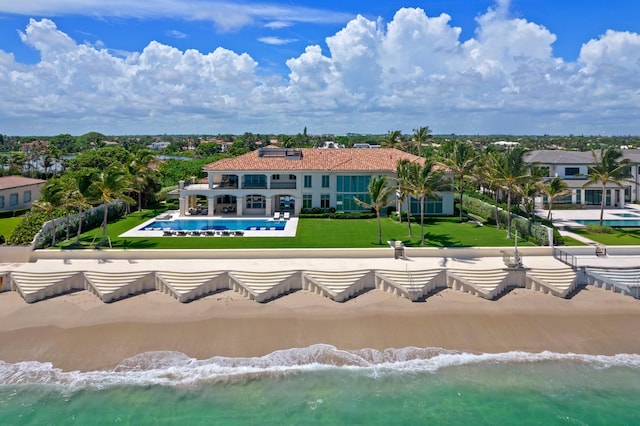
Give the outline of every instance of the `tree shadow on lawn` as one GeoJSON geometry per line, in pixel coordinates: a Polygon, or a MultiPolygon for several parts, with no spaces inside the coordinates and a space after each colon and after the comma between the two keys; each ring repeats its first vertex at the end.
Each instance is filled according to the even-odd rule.
{"type": "Polygon", "coordinates": [[[631,239],[640,239],[640,229],[634,228],[615,228],[619,235],[618,234],[616,238],[622,238],[627,237],[631,239]]]}
{"type": "MultiPolygon", "coordinates": [[[[446,247],[466,247],[466,245],[463,245],[460,241],[452,239],[449,235],[443,234],[438,234],[431,232],[425,232],[425,246],[446,247]]],[[[419,246],[419,240],[416,244],[416,246],[419,246]]],[[[407,245],[407,243],[404,244],[407,245]]]]}
{"type": "MultiPolygon", "coordinates": [[[[66,250],[109,249],[109,243],[101,244],[102,239],[101,235],[94,237],[89,235],[87,236],[82,236],[78,244],[75,243],[75,239],[67,244],[58,246],[61,250],[66,250]]],[[[127,239],[123,240],[112,240],[112,247],[115,249],[142,249],[157,248],[157,243],[149,240],[140,238],[142,239],[130,240],[127,239]]]]}

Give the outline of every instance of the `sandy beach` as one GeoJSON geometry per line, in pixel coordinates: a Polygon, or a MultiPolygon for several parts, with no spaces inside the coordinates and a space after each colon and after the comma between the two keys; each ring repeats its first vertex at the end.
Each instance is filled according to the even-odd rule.
{"type": "Polygon", "coordinates": [[[199,359],[215,356],[251,357],[264,355],[276,350],[307,346],[318,343],[330,344],[342,349],[421,347],[437,347],[454,350],[494,353],[512,351],[600,354],[640,353],[640,303],[633,298],[588,286],[567,300],[523,289],[515,289],[497,300],[490,301],[452,290],[444,290],[418,303],[374,289],[342,304],[301,290],[265,304],[254,303],[229,289],[183,305],[156,291],[106,305],[86,290],[27,305],[17,292],[0,293],[0,360],[7,362],[30,361],[50,362],[64,370],[91,370],[115,368],[123,359],[148,351],[178,351],[199,359]]]}

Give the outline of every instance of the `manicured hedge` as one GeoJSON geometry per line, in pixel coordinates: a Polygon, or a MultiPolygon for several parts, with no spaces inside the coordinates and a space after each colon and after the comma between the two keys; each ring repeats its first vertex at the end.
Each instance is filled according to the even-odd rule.
{"type": "MultiPolygon", "coordinates": [[[[520,216],[512,215],[512,231],[518,230],[519,237],[528,239],[539,245],[548,245],[549,243],[547,228],[541,224],[532,221],[520,216]]],[[[496,222],[496,206],[475,198],[464,194],[463,201],[464,209],[468,212],[481,217],[494,225],[496,222]]],[[[507,220],[507,212],[500,208],[497,211],[498,219],[506,228],[507,220]]],[[[563,240],[558,231],[554,229],[554,244],[563,244],[563,240]]]]}
{"type": "MultiPolygon", "coordinates": [[[[52,239],[52,228],[50,224],[48,215],[42,211],[32,209],[14,230],[8,241],[9,245],[28,245],[34,243],[35,248],[40,249],[51,245],[52,239]]],[[[101,205],[96,207],[83,211],[83,217],[82,228],[83,232],[99,227],[102,223],[103,217],[103,206],[101,205]]],[[[66,237],[67,230],[66,217],[58,217],[65,214],[62,210],[56,213],[55,226],[56,242],[66,237]]],[[[109,205],[108,210],[108,219],[110,221],[123,216],[126,210],[126,203],[118,201],[109,205]]],[[[69,230],[70,236],[76,236],[79,222],[79,214],[70,215],[69,226],[69,230]]]]}

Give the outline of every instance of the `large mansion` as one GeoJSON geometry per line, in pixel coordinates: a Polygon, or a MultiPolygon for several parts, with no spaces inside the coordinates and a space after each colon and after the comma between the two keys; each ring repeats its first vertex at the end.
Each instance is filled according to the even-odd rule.
{"type": "MultiPolygon", "coordinates": [[[[588,179],[589,166],[595,164],[592,152],[584,152],[553,150],[539,150],[525,154],[525,160],[530,163],[535,163],[544,169],[546,178],[561,177],[567,184],[572,193],[553,202],[556,204],[600,205],[602,200],[602,189],[601,184],[594,184],[583,187],[588,179]]],[[[622,150],[623,157],[630,160],[629,180],[623,181],[622,187],[612,183],[608,183],[605,195],[605,205],[609,207],[623,207],[625,203],[640,201],[640,184],[639,180],[640,174],[640,150],[634,149],[628,150],[622,150]]]]}
{"type": "MultiPolygon", "coordinates": [[[[232,158],[223,159],[205,166],[208,183],[194,183],[180,182],[180,214],[251,216],[270,216],[277,212],[298,215],[301,210],[314,208],[329,209],[333,208],[338,212],[354,212],[367,210],[355,203],[354,198],[369,202],[368,187],[371,177],[384,176],[390,178],[390,185],[396,176],[396,167],[399,160],[404,159],[423,164],[425,159],[396,149],[348,149],[282,148],[266,147],[232,158]]],[[[452,192],[444,192],[435,200],[426,200],[425,213],[432,215],[452,215],[454,209],[452,192]]],[[[419,201],[412,199],[404,206],[399,206],[396,199],[396,208],[408,209],[417,214],[420,210],[419,201]]]]}

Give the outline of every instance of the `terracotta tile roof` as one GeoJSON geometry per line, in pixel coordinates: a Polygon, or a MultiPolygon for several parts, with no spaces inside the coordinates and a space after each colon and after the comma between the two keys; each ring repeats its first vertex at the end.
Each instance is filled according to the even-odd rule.
{"type": "Polygon", "coordinates": [[[43,184],[46,182],[45,180],[29,178],[18,176],[5,176],[0,178],[0,190],[8,189],[37,184],[43,184]]]}
{"type": "Polygon", "coordinates": [[[325,149],[303,148],[298,150],[302,153],[302,157],[290,158],[271,156],[259,156],[259,149],[234,158],[223,159],[205,166],[205,171],[340,171],[374,171],[395,172],[397,163],[401,159],[406,159],[424,164],[425,159],[393,148],[363,149],[325,149]]]}

